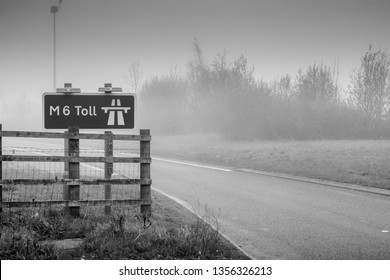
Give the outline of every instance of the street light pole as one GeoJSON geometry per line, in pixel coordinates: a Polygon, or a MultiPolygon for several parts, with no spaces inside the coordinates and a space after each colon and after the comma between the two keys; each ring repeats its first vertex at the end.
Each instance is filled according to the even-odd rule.
{"type": "Polygon", "coordinates": [[[53,90],[55,93],[56,89],[56,13],[59,12],[62,0],[59,0],[59,5],[57,6],[52,6],[50,12],[53,13],[54,24],[53,25],[53,90]]]}
{"type": "Polygon", "coordinates": [[[51,11],[53,14],[54,21],[53,36],[53,91],[57,90],[56,89],[56,14],[58,11],[58,7],[56,6],[52,6],[51,11]]]}

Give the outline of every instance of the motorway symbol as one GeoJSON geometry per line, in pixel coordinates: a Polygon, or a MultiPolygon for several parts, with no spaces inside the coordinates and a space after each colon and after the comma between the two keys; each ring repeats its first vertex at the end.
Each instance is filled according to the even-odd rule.
{"type": "Polygon", "coordinates": [[[135,129],[135,95],[120,93],[122,94],[112,93],[108,94],[94,93],[68,94],[50,93],[43,93],[43,124],[45,129],[66,129],[70,126],[76,126],[82,129],[135,129]]]}
{"type": "Polygon", "coordinates": [[[130,109],[131,111],[131,107],[121,107],[121,104],[120,99],[112,99],[111,106],[112,107],[103,107],[100,109],[104,110],[105,113],[109,113],[109,116],[107,125],[111,126],[114,125],[115,125],[115,113],[117,113],[117,124],[121,126],[125,125],[123,114],[123,113],[127,113],[130,109]],[[116,102],[116,106],[118,107],[115,107],[115,100],[116,102]]]}

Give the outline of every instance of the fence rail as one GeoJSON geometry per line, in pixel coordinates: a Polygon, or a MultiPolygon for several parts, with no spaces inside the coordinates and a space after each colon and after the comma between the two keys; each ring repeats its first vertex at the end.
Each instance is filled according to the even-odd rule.
{"type": "Polygon", "coordinates": [[[104,134],[80,133],[77,127],[70,127],[65,133],[17,131],[3,131],[0,123],[0,185],[1,205],[0,212],[5,207],[24,207],[28,206],[41,207],[49,205],[58,205],[62,206],[74,216],[80,216],[80,207],[84,205],[104,205],[106,214],[111,213],[111,205],[136,205],[140,206],[140,210],[145,219],[149,217],[151,213],[151,193],[150,191],[152,182],[150,172],[151,157],[150,152],[150,144],[151,138],[149,130],[140,130],[140,135],[130,135],[114,134],[110,132],[105,132],[104,134]],[[65,155],[61,156],[55,155],[3,155],[3,146],[2,137],[31,138],[50,138],[65,139],[64,149],[65,155]],[[29,178],[25,179],[13,178],[3,179],[3,162],[63,162],[65,171],[67,178],[41,179],[35,179],[29,178]],[[43,186],[48,185],[63,185],[63,200],[57,200],[8,201],[3,201],[3,185],[39,185],[43,186]],[[95,140],[104,140],[104,156],[80,156],[80,139],[95,140]],[[114,156],[114,140],[135,141],[139,141],[139,157],[133,155],[124,157],[114,156]],[[80,164],[85,162],[98,163],[104,163],[104,179],[80,179],[80,164]],[[112,199],[111,190],[111,185],[140,185],[140,196],[137,198],[112,199]],[[139,164],[139,179],[122,176],[128,178],[112,178],[114,171],[114,163],[126,163],[139,164]],[[80,187],[86,185],[104,185],[105,189],[105,199],[84,200],[80,199],[80,187]]]}
{"type": "Polygon", "coordinates": [[[103,200],[90,200],[68,201],[61,200],[55,201],[56,200],[44,201],[33,201],[35,202],[24,201],[2,202],[3,206],[14,207],[28,207],[33,205],[37,207],[42,207],[52,205],[67,207],[79,207],[84,205],[93,206],[109,206],[121,204],[124,205],[147,205],[151,204],[151,200],[131,199],[123,199],[119,200],[109,200],[111,201],[103,200]]]}
{"type": "Polygon", "coordinates": [[[56,133],[54,132],[40,132],[18,131],[4,131],[0,130],[0,137],[11,137],[34,138],[48,138],[77,139],[102,140],[106,139],[132,141],[151,141],[151,136],[147,134],[143,135],[143,134],[138,135],[106,134],[79,133],[71,132],[56,133]]]}
{"type": "Polygon", "coordinates": [[[70,185],[80,184],[87,185],[100,185],[109,184],[118,185],[151,184],[152,180],[150,179],[97,179],[93,180],[73,179],[33,179],[0,179],[0,184],[13,185],[54,185],[56,184],[61,185],[65,184],[70,185]]]}
{"type": "Polygon", "coordinates": [[[56,162],[70,162],[74,163],[85,162],[92,162],[115,163],[151,163],[151,158],[131,157],[93,157],[71,156],[31,156],[21,155],[23,156],[15,155],[3,155],[2,158],[3,161],[17,161],[36,162],[34,161],[43,162],[49,162],[47,161],[56,162]]]}

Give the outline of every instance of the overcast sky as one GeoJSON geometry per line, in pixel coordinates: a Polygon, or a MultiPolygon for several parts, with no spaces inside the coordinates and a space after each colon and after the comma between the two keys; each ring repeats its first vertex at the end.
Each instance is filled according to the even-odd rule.
{"type": "MultiPolygon", "coordinates": [[[[166,73],[176,65],[184,74],[187,62],[191,59],[193,39],[197,36],[207,61],[211,61],[215,55],[225,50],[232,60],[242,55],[246,56],[250,65],[254,65],[256,77],[268,81],[288,73],[294,77],[300,67],[304,69],[315,62],[333,67],[334,61],[338,58],[341,86],[347,86],[352,69],[359,67],[360,59],[371,43],[375,48],[390,49],[390,0],[339,0],[324,0],[228,1],[223,0],[205,1],[185,0],[179,1],[157,0],[153,1],[107,0],[63,0],[61,9],[57,16],[57,85],[62,86],[64,82],[69,82],[85,91],[94,91],[105,82],[112,82],[115,87],[123,84],[123,77],[132,60],[140,60],[145,78],[166,73]]],[[[50,7],[59,3],[53,0],[0,0],[0,94],[1,102],[24,93],[40,102],[42,93],[46,91],[52,91],[53,31],[53,16],[50,12],[50,7]]]]}

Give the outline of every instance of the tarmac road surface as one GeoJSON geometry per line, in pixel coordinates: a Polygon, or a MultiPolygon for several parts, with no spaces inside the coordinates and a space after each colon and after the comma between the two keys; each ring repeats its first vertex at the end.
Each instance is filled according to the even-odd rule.
{"type": "Polygon", "coordinates": [[[228,169],[155,158],[152,165],[153,188],[175,198],[187,207],[202,215],[217,217],[220,230],[236,244],[256,259],[296,259],[300,260],[329,259],[390,259],[390,196],[374,194],[304,182],[295,181],[228,169]]]}

